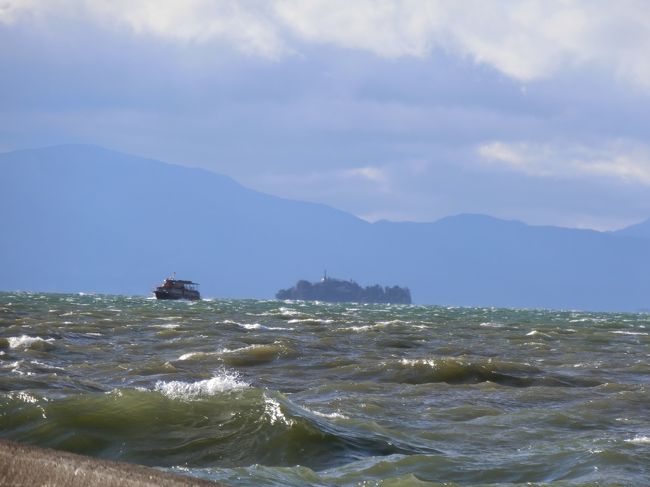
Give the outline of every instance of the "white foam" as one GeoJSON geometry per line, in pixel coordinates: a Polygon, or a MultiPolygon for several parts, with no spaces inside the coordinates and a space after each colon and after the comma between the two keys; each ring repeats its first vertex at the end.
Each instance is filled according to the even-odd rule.
{"type": "Polygon", "coordinates": [[[201,352],[192,352],[181,355],[178,359],[180,361],[182,361],[190,359],[193,357],[201,354],[201,352]]]}
{"type": "Polygon", "coordinates": [[[41,362],[37,360],[32,360],[31,363],[37,366],[50,369],[56,370],[65,371],[65,368],[60,367],[41,362]]]}
{"type": "Polygon", "coordinates": [[[502,328],[504,325],[500,323],[492,322],[484,322],[479,324],[480,327],[497,328],[502,328]]]}
{"type": "Polygon", "coordinates": [[[226,371],[222,371],[216,376],[210,379],[194,382],[172,381],[167,382],[163,381],[157,381],[153,389],[172,399],[180,399],[191,400],[206,396],[210,396],[229,391],[247,388],[249,384],[240,380],[237,373],[226,371]]]}
{"type": "Polygon", "coordinates": [[[381,325],[386,326],[404,324],[408,324],[412,323],[410,321],[406,321],[395,319],[396,320],[382,321],[377,322],[377,325],[381,325]]]}
{"type": "Polygon", "coordinates": [[[53,343],[55,339],[44,339],[38,336],[34,337],[23,335],[19,337],[11,337],[7,338],[10,348],[14,349],[17,348],[28,348],[33,344],[39,342],[53,343]]]}
{"type": "MultiPolygon", "coordinates": [[[[267,347],[271,346],[271,344],[252,344],[244,347],[233,349],[224,348],[217,353],[224,354],[230,354],[253,351],[259,349],[263,349],[267,347]]],[[[280,342],[276,341],[272,344],[274,345],[280,342]]]]}
{"type": "MultiPolygon", "coordinates": [[[[242,328],[249,330],[276,330],[287,331],[285,330],[291,331],[295,328],[273,327],[266,326],[258,323],[248,324],[244,323],[240,323],[230,320],[226,320],[222,323],[234,324],[242,328]]],[[[289,320],[290,324],[293,320],[289,320]]]]}
{"type": "Polygon", "coordinates": [[[282,307],[277,310],[284,316],[295,316],[302,315],[303,313],[299,311],[290,308],[282,307]]]}
{"type": "Polygon", "coordinates": [[[26,392],[23,391],[15,393],[10,393],[9,396],[28,404],[36,404],[40,401],[39,400],[38,398],[26,392]]]}
{"type": "Polygon", "coordinates": [[[349,331],[358,332],[369,331],[369,330],[385,328],[387,326],[385,322],[379,322],[372,325],[364,325],[354,326],[339,328],[340,331],[349,331]]]}
{"type": "Polygon", "coordinates": [[[265,405],[264,414],[268,418],[271,425],[278,423],[282,423],[288,426],[292,426],[294,424],[293,420],[289,419],[282,413],[281,408],[279,402],[271,398],[264,396],[265,405]]]}
{"type": "Polygon", "coordinates": [[[399,362],[403,365],[412,366],[427,365],[431,367],[436,367],[436,364],[435,360],[431,359],[403,359],[399,362]]]}
{"type": "Polygon", "coordinates": [[[262,325],[258,323],[250,324],[242,324],[238,323],[239,326],[245,329],[251,330],[267,328],[262,325]]]}
{"type": "Polygon", "coordinates": [[[22,372],[18,371],[18,369],[22,363],[23,362],[22,360],[18,360],[13,362],[7,363],[6,362],[1,364],[0,367],[2,369],[7,369],[19,374],[22,375],[22,372]]]}
{"type": "Polygon", "coordinates": [[[550,335],[547,334],[536,330],[533,330],[526,334],[526,336],[538,336],[547,338],[551,338],[550,335]]]}
{"type": "Polygon", "coordinates": [[[646,436],[636,436],[635,438],[623,440],[626,442],[636,444],[650,444],[650,437],[646,436]]]}
{"type": "Polygon", "coordinates": [[[175,329],[181,326],[179,323],[168,323],[170,324],[165,324],[153,325],[154,327],[162,329],[175,329]]]}
{"type": "Polygon", "coordinates": [[[643,336],[647,336],[650,334],[647,332],[639,332],[621,331],[612,331],[609,333],[627,335],[636,336],[640,335],[643,336]]]}
{"type": "Polygon", "coordinates": [[[323,413],[309,409],[307,410],[318,416],[330,419],[348,419],[350,418],[338,412],[327,413],[323,413]]]}
{"type": "Polygon", "coordinates": [[[368,325],[364,325],[362,326],[356,326],[340,328],[341,331],[349,331],[358,332],[367,331],[373,328],[374,328],[374,326],[368,325]]]}

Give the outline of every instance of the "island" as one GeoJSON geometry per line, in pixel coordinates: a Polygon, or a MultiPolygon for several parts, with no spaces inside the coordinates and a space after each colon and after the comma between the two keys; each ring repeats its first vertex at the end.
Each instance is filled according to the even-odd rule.
{"type": "Polygon", "coordinates": [[[363,287],[351,280],[342,280],[328,277],[326,273],[319,282],[312,283],[305,280],[299,280],[293,288],[279,290],[276,294],[276,299],[305,300],[311,300],[329,302],[384,303],[389,304],[411,304],[410,289],[397,286],[385,287],[378,285],[363,287]]]}

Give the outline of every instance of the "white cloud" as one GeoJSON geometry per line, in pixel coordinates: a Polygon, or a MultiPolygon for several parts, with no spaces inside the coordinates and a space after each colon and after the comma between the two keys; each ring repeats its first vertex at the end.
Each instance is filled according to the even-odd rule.
{"type": "Polygon", "coordinates": [[[234,44],[243,51],[274,59],[284,53],[286,48],[278,30],[278,26],[269,15],[267,2],[252,1],[242,2],[230,0],[223,1],[197,0],[170,1],[150,0],[91,0],[92,7],[104,15],[124,21],[137,32],[175,39],[188,42],[203,42],[221,39],[234,44]]]}
{"type": "Polygon", "coordinates": [[[81,16],[91,17],[97,23],[110,26],[127,26],[138,34],[154,36],[172,41],[201,43],[210,42],[225,42],[244,52],[272,59],[288,54],[289,49],[282,37],[281,26],[273,13],[273,4],[260,0],[96,0],[0,0],[0,23],[13,23],[35,17],[46,21],[50,16],[77,18],[81,16]]]}
{"type": "Polygon", "coordinates": [[[515,79],[529,81],[550,77],[565,69],[587,66],[604,70],[650,91],[650,9],[644,0],[621,0],[614,6],[606,0],[546,0],[500,1],[468,0],[460,2],[437,0],[268,0],[1,0],[0,5],[0,22],[9,23],[33,16],[78,16],[80,11],[104,24],[127,25],[136,32],[184,42],[226,42],[245,52],[274,59],[300,49],[300,43],[323,44],[368,51],[382,57],[427,56],[437,49],[442,49],[490,66],[515,79]]]}
{"type": "Polygon", "coordinates": [[[542,144],[522,142],[509,142],[493,141],[479,146],[477,152],[480,158],[486,163],[506,168],[510,170],[534,176],[546,177],[569,178],[597,177],[650,186],[650,146],[627,140],[607,141],[599,146],[589,146],[574,144],[542,144]]]}
{"type": "Polygon", "coordinates": [[[369,166],[357,168],[341,171],[341,176],[345,178],[360,178],[372,182],[379,183],[383,183],[387,181],[387,175],[385,170],[381,168],[377,167],[369,166]]]}

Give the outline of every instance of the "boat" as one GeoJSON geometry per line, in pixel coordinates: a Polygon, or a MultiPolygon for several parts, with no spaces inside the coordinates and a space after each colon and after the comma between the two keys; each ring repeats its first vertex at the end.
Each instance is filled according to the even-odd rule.
{"type": "Polygon", "coordinates": [[[198,289],[199,284],[188,280],[184,280],[176,279],[175,272],[173,275],[165,279],[162,285],[155,288],[154,293],[156,298],[162,300],[201,300],[198,289]]]}

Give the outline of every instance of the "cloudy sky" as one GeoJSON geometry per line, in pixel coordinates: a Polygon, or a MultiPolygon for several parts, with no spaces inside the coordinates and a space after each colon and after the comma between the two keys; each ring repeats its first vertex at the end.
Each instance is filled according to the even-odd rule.
{"type": "Polygon", "coordinates": [[[379,219],[427,221],[467,211],[533,223],[603,229],[615,229],[650,217],[650,10],[646,1],[552,0],[529,1],[313,0],[0,0],[0,151],[68,143],[87,143],[228,174],[246,186],[280,196],[325,203],[373,221],[379,219]]]}

